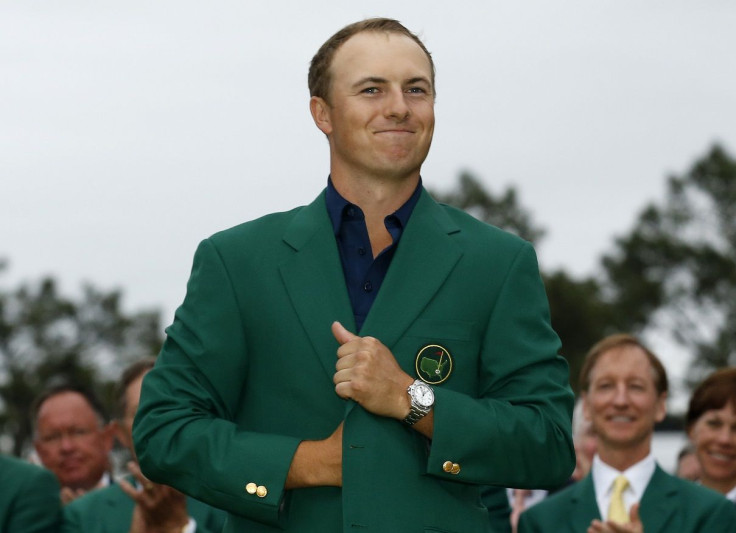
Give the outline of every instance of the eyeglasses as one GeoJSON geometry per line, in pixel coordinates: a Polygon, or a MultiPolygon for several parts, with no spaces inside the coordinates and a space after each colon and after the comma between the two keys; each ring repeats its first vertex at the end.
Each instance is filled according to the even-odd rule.
{"type": "Polygon", "coordinates": [[[39,441],[44,444],[51,445],[57,445],[61,443],[64,437],[68,438],[71,441],[75,442],[86,439],[96,432],[96,429],[74,427],[61,431],[57,431],[43,435],[39,435],[39,441]]]}

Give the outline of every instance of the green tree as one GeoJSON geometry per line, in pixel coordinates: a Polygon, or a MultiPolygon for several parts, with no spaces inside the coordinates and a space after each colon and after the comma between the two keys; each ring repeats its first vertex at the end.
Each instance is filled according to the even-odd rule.
{"type": "Polygon", "coordinates": [[[566,358],[570,367],[570,382],[575,393],[579,392],[578,378],[584,357],[590,348],[604,336],[619,331],[615,324],[615,308],[603,298],[603,289],[600,282],[592,277],[576,279],[562,270],[543,275],[550,306],[551,324],[562,340],[562,353],[566,358]]]}
{"type": "Polygon", "coordinates": [[[29,445],[32,434],[31,405],[34,398],[45,388],[58,382],[68,382],[83,385],[97,390],[109,408],[113,403],[110,383],[119,373],[120,369],[132,359],[157,352],[161,345],[160,320],[159,313],[150,311],[127,314],[121,309],[121,291],[101,291],[88,284],[83,287],[81,297],[75,300],[61,294],[54,279],[47,277],[36,283],[25,283],[10,291],[0,290],[0,434],[12,438],[12,454],[21,455],[29,445]]]}
{"type": "Polygon", "coordinates": [[[692,355],[691,384],[716,368],[736,364],[736,161],[721,146],[715,145],[685,173],[668,179],[666,197],[662,202],[652,203],[644,208],[630,233],[616,240],[614,251],[603,258],[611,300],[617,311],[616,323],[629,322],[630,329],[642,331],[648,328],[655,328],[666,333],[692,355]]]}
{"type": "Polygon", "coordinates": [[[432,196],[439,202],[454,206],[464,210],[478,219],[513,233],[526,240],[536,244],[542,239],[546,231],[533,222],[531,214],[521,205],[515,187],[509,187],[498,197],[487,191],[479,179],[467,171],[462,171],[458,178],[457,189],[444,193],[432,191],[432,196]]]}

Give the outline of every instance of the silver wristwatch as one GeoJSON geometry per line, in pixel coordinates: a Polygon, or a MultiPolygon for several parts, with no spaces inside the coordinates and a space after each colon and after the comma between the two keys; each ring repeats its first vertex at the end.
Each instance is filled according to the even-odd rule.
{"type": "Polygon", "coordinates": [[[407,389],[411,403],[410,413],[404,418],[404,422],[409,425],[412,425],[428,414],[434,404],[435,399],[433,389],[427,384],[420,380],[415,380],[407,389]]]}

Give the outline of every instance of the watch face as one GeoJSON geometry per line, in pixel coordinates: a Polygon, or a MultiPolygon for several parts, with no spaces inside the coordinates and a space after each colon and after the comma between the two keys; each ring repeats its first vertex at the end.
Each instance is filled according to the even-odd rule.
{"type": "Polygon", "coordinates": [[[425,407],[429,407],[433,405],[434,401],[434,394],[431,388],[424,384],[419,384],[415,386],[413,396],[416,402],[420,405],[425,407]]]}

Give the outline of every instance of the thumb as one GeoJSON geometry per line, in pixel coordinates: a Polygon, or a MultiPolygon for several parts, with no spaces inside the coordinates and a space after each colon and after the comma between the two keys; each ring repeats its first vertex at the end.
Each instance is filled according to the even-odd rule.
{"type": "Polygon", "coordinates": [[[349,331],[340,323],[340,322],[336,321],[332,323],[331,330],[335,338],[340,345],[342,345],[354,339],[357,339],[358,337],[349,331]]]}
{"type": "Polygon", "coordinates": [[[639,508],[640,504],[636,503],[631,506],[630,513],[630,522],[633,524],[640,523],[639,512],[639,508]]]}

